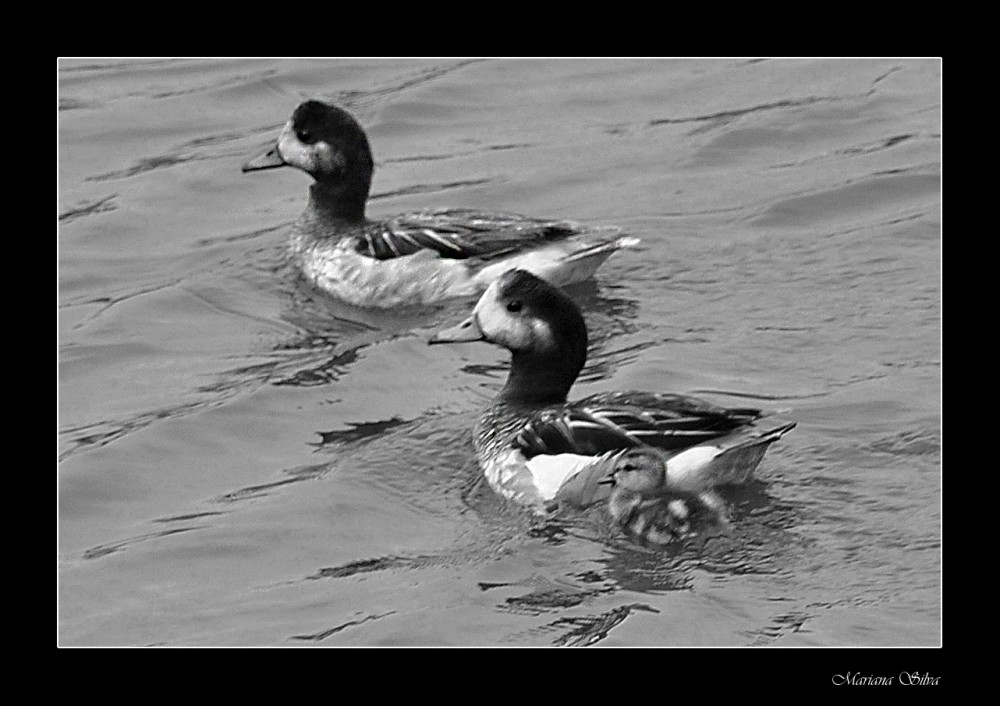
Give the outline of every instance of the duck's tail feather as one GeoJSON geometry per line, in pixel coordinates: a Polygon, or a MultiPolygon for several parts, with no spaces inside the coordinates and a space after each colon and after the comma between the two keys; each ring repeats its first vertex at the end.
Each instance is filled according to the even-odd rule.
{"type": "Polygon", "coordinates": [[[634,246],[640,242],[638,238],[627,236],[623,236],[612,240],[590,244],[566,254],[561,254],[551,262],[541,266],[539,276],[558,286],[565,286],[585,281],[593,277],[597,269],[612,255],[622,249],[634,246]]]}
{"type": "Polygon", "coordinates": [[[599,267],[613,254],[623,248],[632,246],[639,242],[637,238],[625,236],[593,242],[575,242],[571,239],[560,241],[514,254],[498,262],[492,262],[478,270],[474,276],[475,280],[483,289],[508,270],[517,268],[526,270],[556,286],[565,286],[582,282],[591,278],[599,267]]]}
{"type": "Polygon", "coordinates": [[[723,451],[724,454],[729,452],[761,445],[767,445],[776,441],[789,431],[797,426],[797,422],[791,422],[753,435],[736,444],[732,447],[723,451]]]}
{"type": "Polygon", "coordinates": [[[797,425],[794,421],[762,432],[756,432],[753,428],[741,430],[731,435],[684,450],[671,457],[667,462],[667,474],[668,484],[672,490],[683,492],[698,493],[717,486],[742,484],[749,480],[760,463],[768,447],[797,425]]]}
{"type": "Polygon", "coordinates": [[[749,436],[729,447],[724,448],[712,461],[712,475],[715,479],[715,485],[738,484],[747,482],[760,463],[768,447],[797,425],[796,421],[775,428],[749,436]]]}
{"type": "Polygon", "coordinates": [[[595,243],[572,253],[565,259],[571,262],[584,261],[596,257],[601,257],[601,262],[609,256],[618,250],[637,245],[641,242],[639,238],[628,236],[623,236],[610,241],[595,243]]]}

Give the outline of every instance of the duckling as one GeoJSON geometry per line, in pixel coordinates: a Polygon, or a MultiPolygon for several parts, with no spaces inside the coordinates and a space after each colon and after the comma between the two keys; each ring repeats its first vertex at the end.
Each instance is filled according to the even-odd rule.
{"type": "Polygon", "coordinates": [[[524,268],[560,286],[590,279],[598,267],[617,250],[637,244],[639,239],[619,236],[617,227],[586,227],[571,221],[536,219],[517,214],[484,212],[468,209],[425,210],[379,220],[368,220],[365,210],[375,166],[368,138],[357,120],[342,108],[310,99],[297,106],[272,147],[244,164],[244,173],[287,166],[299,169],[313,177],[306,209],[291,229],[290,256],[307,280],[333,296],[356,306],[387,308],[411,304],[425,304],[449,298],[479,294],[500,275],[513,268],[524,268]]]}
{"type": "Polygon", "coordinates": [[[659,454],[639,447],[624,452],[618,457],[611,474],[600,479],[597,483],[613,487],[607,502],[608,514],[628,534],[651,544],[665,545],[686,534],[690,531],[688,506],[681,497],[668,493],[666,467],[659,454]]]}
{"type": "MultiPolygon", "coordinates": [[[[586,360],[588,332],[580,309],[564,291],[522,269],[505,272],[482,294],[470,318],[433,336],[431,344],[484,341],[507,348],[511,353],[511,368],[505,385],[474,423],[474,443],[478,461],[490,486],[502,496],[542,514],[560,506],[581,508],[609,499],[611,485],[600,480],[614,476],[623,450],[638,449],[657,456],[665,468],[661,475],[667,492],[683,497],[700,497],[709,508],[722,502],[711,494],[715,487],[749,481],[770,444],[795,427],[795,421],[761,432],[753,424],[764,415],[760,409],[725,408],[688,395],[631,391],[599,393],[571,403],[567,396],[586,360]]],[[[630,495],[627,487],[616,502],[617,511],[626,514],[630,495]]],[[[647,481],[657,475],[649,470],[647,481]]]]}

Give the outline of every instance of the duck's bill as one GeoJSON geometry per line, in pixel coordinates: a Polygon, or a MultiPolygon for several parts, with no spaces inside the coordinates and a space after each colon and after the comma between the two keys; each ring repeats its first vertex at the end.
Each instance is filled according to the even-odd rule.
{"type": "Polygon", "coordinates": [[[287,165],[280,155],[276,144],[264,152],[245,163],[242,168],[243,172],[271,169],[287,165]]]}
{"type": "Polygon", "coordinates": [[[429,340],[429,344],[466,342],[479,341],[485,340],[485,337],[474,314],[457,325],[440,331],[429,340]]]}

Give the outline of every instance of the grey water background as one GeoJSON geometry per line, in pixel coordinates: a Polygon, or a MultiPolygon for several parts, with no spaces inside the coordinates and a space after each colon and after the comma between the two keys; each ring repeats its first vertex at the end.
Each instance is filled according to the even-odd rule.
{"type": "Polygon", "coordinates": [[[936,59],[824,60],[60,60],[58,64],[58,640],[64,646],[936,646],[941,644],[941,65],[936,59]],[[376,161],[370,217],[427,207],[470,207],[620,226],[643,243],[609,260],[593,282],[574,288],[591,332],[590,359],[572,395],[619,389],[689,392],[726,404],[777,409],[800,425],[769,451],[752,485],[727,492],[734,527],[653,552],[605,531],[582,516],[535,520],[498,500],[479,477],[469,435],[476,414],[505,379],[506,352],[485,344],[428,347],[427,337],[467,314],[471,300],[386,313],[344,306],[307,287],[284,260],[285,232],[303,208],[309,178],[293,169],[242,175],[240,164],[270,142],[300,99],[327,99],[352,110],[369,133],[376,161]]]}

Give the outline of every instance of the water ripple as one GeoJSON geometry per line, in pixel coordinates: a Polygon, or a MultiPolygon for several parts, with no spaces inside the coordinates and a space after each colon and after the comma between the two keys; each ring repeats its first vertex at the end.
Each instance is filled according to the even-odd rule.
{"type": "Polygon", "coordinates": [[[549,627],[555,629],[570,628],[552,642],[554,646],[591,646],[605,639],[612,630],[620,625],[631,615],[637,611],[653,613],[661,613],[658,609],[642,603],[634,603],[618,607],[604,613],[592,616],[561,618],[551,623],[549,627]]]}
{"type": "Polygon", "coordinates": [[[343,631],[348,628],[356,627],[368,622],[376,620],[395,614],[397,611],[390,611],[380,614],[368,615],[362,618],[345,622],[334,627],[311,634],[299,635],[294,635],[289,638],[294,640],[318,642],[326,639],[333,635],[343,631]]]}
{"type": "Polygon", "coordinates": [[[63,223],[68,223],[81,217],[101,213],[117,210],[118,206],[113,202],[119,194],[111,194],[97,201],[85,204],[69,210],[59,215],[58,220],[63,223]]]}

